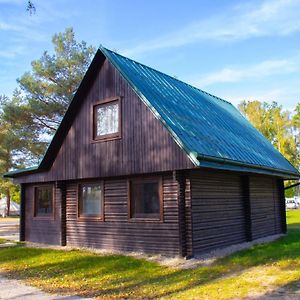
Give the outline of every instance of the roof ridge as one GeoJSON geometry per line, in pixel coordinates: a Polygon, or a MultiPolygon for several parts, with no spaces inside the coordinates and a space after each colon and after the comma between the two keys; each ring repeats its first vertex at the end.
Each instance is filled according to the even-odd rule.
{"type": "Polygon", "coordinates": [[[164,76],[168,76],[170,78],[186,85],[192,88],[210,96],[216,99],[224,102],[233,106],[231,102],[214,95],[190,84],[186,82],[172,76],[154,68],[147,65],[143,63],[141,63],[133,59],[127,57],[112,50],[102,46],[101,44],[99,48],[101,50],[103,49],[110,52],[122,57],[123,58],[131,61],[147,68],[164,75],[164,76]]]}

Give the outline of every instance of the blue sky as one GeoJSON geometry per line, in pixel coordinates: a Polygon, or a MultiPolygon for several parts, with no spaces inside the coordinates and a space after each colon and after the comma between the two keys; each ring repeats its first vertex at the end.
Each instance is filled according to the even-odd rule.
{"type": "Polygon", "coordinates": [[[45,0],[33,0],[37,10],[36,14],[31,16],[25,10],[27,0],[0,0],[0,93],[10,96],[17,85],[16,79],[30,69],[30,62],[40,57],[44,50],[52,51],[51,37],[55,33],[63,31],[67,27],[73,27],[78,40],[84,40],[89,44],[96,46],[100,44],[171,75],[175,75],[180,79],[236,104],[243,100],[277,101],[285,107],[291,109],[300,101],[300,0],[233,1],[221,0],[188,0],[184,1],[166,0],[101,0],[97,1],[45,0]]]}

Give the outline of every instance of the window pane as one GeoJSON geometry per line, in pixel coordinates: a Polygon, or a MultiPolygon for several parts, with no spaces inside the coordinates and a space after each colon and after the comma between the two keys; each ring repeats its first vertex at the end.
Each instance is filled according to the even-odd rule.
{"type": "Polygon", "coordinates": [[[96,108],[96,112],[97,116],[96,117],[97,121],[96,132],[96,136],[100,136],[109,134],[118,133],[119,129],[119,107],[118,103],[117,103],[109,105],[99,106],[96,108]]]}
{"type": "Polygon", "coordinates": [[[102,210],[101,199],[102,199],[101,194],[101,186],[99,185],[84,185],[82,186],[81,197],[81,213],[84,215],[89,215],[93,216],[102,214],[102,210]]]}
{"type": "Polygon", "coordinates": [[[138,183],[132,182],[131,202],[132,212],[131,212],[133,217],[139,217],[137,216],[146,217],[155,217],[160,214],[160,210],[159,187],[159,182],[136,182],[138,183]]]}
{"type": "Polygon", "coordinates": [[[53,197],[52,199],[53,195],[52,196],[53,191],[51,186],[47,186],[49,187],[37,187],[35,197],[36,197],[35,202],[36,206],[35,207],[35,215],[48,215],[52,214],[53,210],[53,197]]]}

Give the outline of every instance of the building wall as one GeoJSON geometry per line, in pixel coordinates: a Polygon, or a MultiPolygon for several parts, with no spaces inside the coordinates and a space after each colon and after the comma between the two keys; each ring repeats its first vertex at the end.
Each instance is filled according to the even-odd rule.
{"type": "MultiPolygon", "coordinates": [[[[201,170],[187,172],[184,190],[180,190],[178,180],[173,173],[163,173],[162,177],[163,189],[163,220],[159,222],[141,222],[128,220],[128,177],[123,177],[104,179],[104,221],[83,220],[77,219],[78,197],[78,185],[80,180],[66,182],[66,237],[67,245],[129,251],[140,251],[148,253],[159,253],[169,255],[181,255],[183,247],[187,256],[197,255],[210,250],[244,242],[246,241],[246,215],[245,204],[246,198],[241,174],[230,172],[201,170]],[[185,220],[180,213],[179,195],[184,192],[185,198],[185,220]]],[[[282,216],[278,182],[277,178],[265,176],[249,175],[250,219],[253,239],[275,234],[282,233],[282,216]]],[[[25,237],[27,241],[55,244],[61,244],[61,192],[60,188],[55,188],[55,212],[53,220],[33,218],[34,185],[26,185],[26,227],[25,237]]]]}
{"type": "Polygon", "coordinates": [[[252,220],[252,230],[254,239],[264,237],[272,234],[276,234],[281,233],[281,223],[280,204],[279,191],[276,178],[269,177],[263,176],[251,176],[249,184],[250,190],[250,197],[252,220]]]}
{"type": "Polygon", "coordinates": [[[91,247],[107,249],[130,251],[142,251],[148,253],[161,253],[169,255],[179,255],[179,239],[178,216],[177,187],[177,183],[171,174],[164,174],[163,179],[163,221],[152,222],[148,221],[129,221],[128,216],[128,178],[104,180],[104,221],[86,221],[78,220],[77,216],[78,182],[67,183],[67,245],[91,247]]]}
{"type": "MultiPolygon", "coordinates": [[[[242,182],[242,175],[238,173],[206,170],[208,171],[194,171],[190,172],[192,208],[192,214],[193,254],[196,255],[214,249],[241,243],[246,241],[246,222],[246,212],[245,205],[246,197],[242,182]]],[[[281,221],[280,201],[278,183],[278,179],[274,177],[259,175],[248,175],[249,183],[250,215],[252,234],[252,239],[255,239],[275,234],[282,233],[281,221]]]]}
{"type": "Polygon", "coordinates": [[[26,203],[25,210],[25,240],[28,241],[42,243],[59,245],[61,241],[61,212],[60,208],[61,202],[61,197],[60,190],[55,188],[54,197],[54,214],[53,218],[42,218],[34,217],[34,185],[26,185],[25,198],[26,203]]]}
{"type": "Polygon", "coordinates": [[[192,216],[193,228],[193,245],[194,255],[212,249],[240,243],[246,241],[244,212],[243,207],[243,199],[241,187],[241,179],[238,174],[226,172],[200,171],[191,173],[192,216]]]}
{"type": "MultiPolygon", "coordinates": [[[[162,176],[163,194],[163,221],[129,221],[128,208],[128,178],[109,179],[104,181],[104,221],[84,220],[77,219],[78,193],[78,184],[83,181],[72,181],[66,183],[66,235],[67,245],[73,246],[90,247],[105,249],[132,251],[141,251],[147,253],[160,253],[175,256],[179,255],[179,236],[177,182],[171,173],[166,173],[162,176]]],[[[34,192],[34,185],[26,185],[26,210],[25,229],[26,227],[25,240],[27,241],[51,244],[61,244],[61,224],[60,219],[61,197],[61,189],[55,188],[55,211],[54,220],[33,218],[34,192]]]]}

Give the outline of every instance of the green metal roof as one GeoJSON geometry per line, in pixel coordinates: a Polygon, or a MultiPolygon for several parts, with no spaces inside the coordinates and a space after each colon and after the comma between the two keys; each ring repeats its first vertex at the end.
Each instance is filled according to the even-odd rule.
{"type": "Polygon", "coordinates": [[[231,103],[203,91],[179,80],[104,48],[99,48],[111,62],[129,82],[138,95],[167,128],[177,142],[187,153],[195,165],[201,165],[202,160],[207,167],[209,161],[217,163],[239,165],[243,167],[278,171],[299,176],[298,172],[266,138],[257,130],[249,122],[231,103]]]}
{"type": "Polygon", "coordinates": [[[59,148],[67,133],[70,125],[78,110],[89,81],[93,79],[93,74],[105,57],[115,66],[141,99],[168,130],[176,142],[187,154],[195,166],[199,166],[237,171],[270,174],[290,178],[299,177],[299,173],[272,145],[262,134],[253,127],[231,103],[203,91],[179,80],[116,53],[100,46],[64,117],[47,150],[39,166],[22,170],[7,172],[4,177],[15,177],[47,170],[51,167],[59,148]]]}

